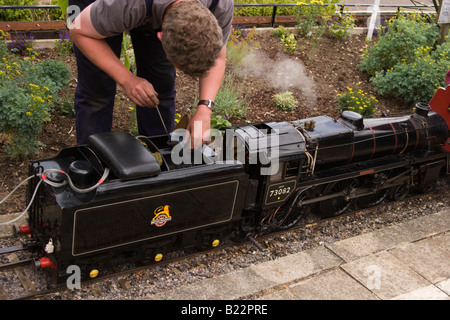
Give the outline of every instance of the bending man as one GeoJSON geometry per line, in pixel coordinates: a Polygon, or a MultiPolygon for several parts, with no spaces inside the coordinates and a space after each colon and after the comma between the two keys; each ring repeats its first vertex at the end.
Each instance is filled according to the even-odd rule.
{"type": "Polygon", "coordinates": [[[137,117],[139,134],[148,136],[166,133],[155,107],[158,106],[168,130],[171,131],[174,125],[175,105],[175,66],[191,76],[199,79],[199,105],[188,126],[191,136],[191,145],[197,147],[201,145],[204,132],[210,128],[210,118],[215,99],[225,71],[226,45],[231,28],[233,13],[233,0],[225,0],[71,0],[70,5],[79,6],[82,11],[74,20],[70,32],[71,37],[75,44],[78,70],[78,84],[75,97],[77,140],[78,144],[86,144],[88,136],[94,133],[111,130],[114,99],[117,82],[121,86],[127,95],[137,106],[137,117]],[[136,59],[137,75],[132,74],[119,60],[121,48],[122,34],[125,30],[130,32],[136,59]],[[202,126],[194,126],[194,121],[200,121],[202,126]]]}

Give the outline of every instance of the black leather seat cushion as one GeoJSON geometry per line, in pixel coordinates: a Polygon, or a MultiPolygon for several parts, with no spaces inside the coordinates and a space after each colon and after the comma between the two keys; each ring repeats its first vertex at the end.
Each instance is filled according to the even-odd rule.
{"type": "Polygon", "coordinates": [[[160,171],[160,166],[154,156],[135,138],[131,134],[124,132],[104,132],[91,135],[88,139],[88,143],[92,149],[98,156],[110,169],[118,178],[129,180],[157,175],[160,171]]]}

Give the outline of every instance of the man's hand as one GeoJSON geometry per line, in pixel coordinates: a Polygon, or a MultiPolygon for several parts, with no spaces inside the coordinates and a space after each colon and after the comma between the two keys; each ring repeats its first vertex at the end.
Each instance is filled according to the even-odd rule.
{"type": "Polygon", "coordinates": [[[209,134],[210,126],[210,120],[212,111],[207,107],[203,105],[199,105],[194,115],[191,119],[188,125],[187,129],[190,133],[191,148],[196,149],[201,148],[204,141],[208,141],[209,137],[204,134],[209,134]]]}
{"type": "Polygon", "coordinates": [[[127,96],[136,104],[142,107],[155,107],[159,104],[158,95],[154,89],[153,85],[145,79],[136,76],[132,76],[129,80],[122,83],[121,85],[124,89],[127,96]]]}

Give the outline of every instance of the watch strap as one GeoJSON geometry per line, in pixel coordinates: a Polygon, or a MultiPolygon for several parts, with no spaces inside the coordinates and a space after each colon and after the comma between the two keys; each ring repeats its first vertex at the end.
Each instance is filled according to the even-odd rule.
{"type": "Polygon", "coordinates": [[[204,105],[211,109],[213,112],[214,108],[214,101],[212,100],[200,100],[197,105],[197,106],[200,105],[204,105]]]}

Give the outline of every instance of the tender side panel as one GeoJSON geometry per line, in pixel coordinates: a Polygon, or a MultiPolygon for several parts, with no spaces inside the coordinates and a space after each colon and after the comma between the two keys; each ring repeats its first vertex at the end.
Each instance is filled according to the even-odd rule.
{"type": "Polygon", "coordinates": [[[232,219],[239,187],[239,180],[231,181],[203,186],[199,186],[157,195],[78,210],[74,214],[74,221],[72,254],[76,256],[101,250],[175,234],[181,232],[226,222],[232,219]]]}

